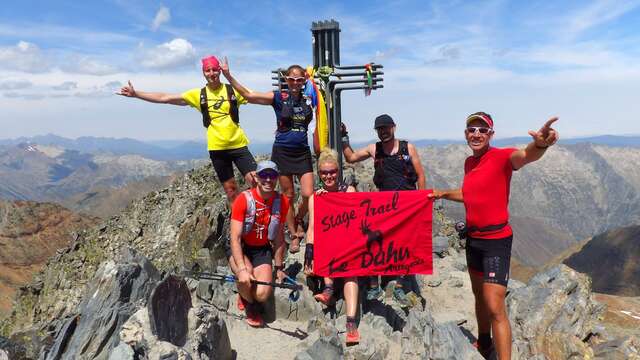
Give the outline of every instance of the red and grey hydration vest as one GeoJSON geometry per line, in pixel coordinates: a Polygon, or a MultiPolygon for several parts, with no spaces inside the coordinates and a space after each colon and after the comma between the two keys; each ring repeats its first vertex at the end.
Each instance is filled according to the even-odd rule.
{"type": "MultiPolygon", "coordinates": [[[[268,240],[271,241],[275,240],[281,220],[281,197],[279,193],[276,193],[272,203],[269,223],[268,228],[268,240]]],[[[256,201],[250,189],[243,192],[247,203],[247,206],[243,223],[242,235],[245,235],[252,231],[254,226],[257,208],[256,205],[256,201]]]]}
{"type": "Polygon", "coordinates": [[[308,146],[307,133],[309,124],[313,119],[313,110],[311,98],[303,95],[298,97],[292,96],[289,93],[280,91],[274,91],[273,107],[275,112],[277,123],[277,130],[274,145],[278,145],[288,147],[297,147],[308,146]]]}
{"type": "Polygon", "coordinates": [[[417,175],[409,154],[407,141],[400,140],[398,152],[393,155],[388,155],[384,152],[382,142],[377,142],[374,163],[374,169],[375,169],[373,181],[377,188],[381,191],[408,190],[417,190],[417,175]]]}

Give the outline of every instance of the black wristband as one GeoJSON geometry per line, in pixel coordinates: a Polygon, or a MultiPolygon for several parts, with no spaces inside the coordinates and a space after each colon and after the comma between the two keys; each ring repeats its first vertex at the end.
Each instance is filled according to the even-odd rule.
{"type": "Polygon", "coordinates": [[[536,143],[535,146],[537,149],[546,149],[551,145],[543,146],[538,146],[536,143]]]}
{"type": "Polygon", "coordinates": [[[275,265],[274,268],[275,271],[279,271],[278,270],[282,271],[284,269],[284,265],[275,265]]]}
{"type": "Polygon", "coordinates": [[[305,248],[304,261],[305,266],[311,266],[313,261],[313,244],[306,244],[305,248]]]}

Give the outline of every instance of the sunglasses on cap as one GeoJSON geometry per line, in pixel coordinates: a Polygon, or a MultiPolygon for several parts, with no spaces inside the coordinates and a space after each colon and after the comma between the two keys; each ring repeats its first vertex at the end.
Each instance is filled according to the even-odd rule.
{"type": "Polygon", "coordinates": [[[493,129],[486,127],[481,127],[471,126],[467,126],[465,130],[466,132],[474,134],[479,132],[481,134],[488,134],[493,133],[493,129]]]}
{"type": "Polygon", "coordinates": [[[277,179],[278,175],[278,173],[274,171],[270,170],[266,170],[255,174],[259,177],[257,178],[268,180],[266,179],[273,180],[277,179]]]}
{"type": "Polygon", "coordinates": [[[288,81],[291,81],[297,83],[303,83],[307,80],[306,79],[305,77],[296,77],[288,76],[284,78],[288,81]]]}
{"type": "Polygon", "coordinates": [[[337,169],[334,169],[330,170],[321,170],[319,171],[319,175],[324,176],[331,175],[335,175],[339,172],[338,171],[337,169]]]}

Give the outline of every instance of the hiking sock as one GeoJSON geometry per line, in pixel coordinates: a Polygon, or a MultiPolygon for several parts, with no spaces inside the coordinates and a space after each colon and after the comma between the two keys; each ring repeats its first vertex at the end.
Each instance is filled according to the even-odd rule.
{"type": "Polygon", "coordinates": [[[489,333],[482,333],[478,335],[478,343],[479,349],[489,349],[492,345],[492,341],[491,334],[489,333]]]}
{"type": "Polygon", "coordinates": [[[333,285],[325,285],[323,292],[324,293],[328,294],[330,297],[333,296],[334,292],[334,288],[333,285]]]}
{"type": "Polygon", "coordinates": [[[355,327],[356,321],[356,317],[347,316],[347,319],[346,320],[347,324],[353,324],[355,327]]]}

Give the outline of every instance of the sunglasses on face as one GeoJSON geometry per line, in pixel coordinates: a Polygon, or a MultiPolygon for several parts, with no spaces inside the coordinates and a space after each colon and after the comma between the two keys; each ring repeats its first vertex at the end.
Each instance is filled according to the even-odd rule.
{"type": "Polygon", "coordinates": [[[289,81],[297,83],[303,83],[307,80],[306,79],[305,77],[294,77],[288,76],[287,75],[286,80],[289,81]]]}
{"type": "Polygon", "coordinates": [[[479,132],[481,134],[489,134],[493,132],[494,131],[490,128],[486,127],[478,127],[470,126],[465,128],[467,129],[465,130],[467,133],[474,134],[479,132]]]}
{"type": "Polygon", "coordinates": [[[263,180],[273,180],[277,179],[278,175],[279,174],[273,171],[264,171],[257,174],[258,178],[262,179],[263,180]]]}
{"type": "Polygon", "coordinates": [[[338,172],[338,170],[337,169],[333,169],[331,170],[320,170],[319,173],[322,176],[329,176],[329,175],[333,176],[337,174],[338,172]]]}

